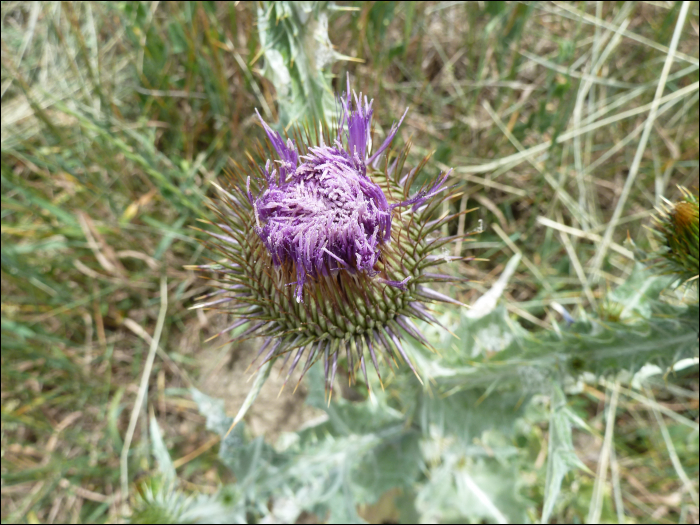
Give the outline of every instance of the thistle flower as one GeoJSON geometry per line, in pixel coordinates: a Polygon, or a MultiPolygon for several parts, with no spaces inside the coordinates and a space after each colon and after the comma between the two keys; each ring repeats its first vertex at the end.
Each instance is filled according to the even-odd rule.
{"type": "Polygon", "coordinates": [[[683,187],[679,187],[682,194],[682,199],[674,204],[666,200],[654,218],[657,227],[653,231],[664,245],[657,254],[657,258],[654,265],[666,273],[676,274],[684,282],[694,280],[697,287],[699,266],[699,226],[698,197],[683,187]]]}
{"type": "Polygon", "coordinates": [[[408,191],[427,158],[418,167],[402,173],[410,145],[405,146],[389,166],[386,153],[406,114],[392,126],[384,142],[372,153],[371,148],[372,102],[362,95],[351,97],[349,82],[346,96],[339,99],[338,127],[332,137],[319,131],[313,141],[309,130],[294,130],[294,137],[285,139],[259,118],[276,157],[259,166],[252,159],[249,175],[238,165],[229,175],[220,203],[213,208],[219,220],[220,233],[206,232],[219,241],[210,245],[223,256],[224,262],[196,267],[202,271],[218,273],[218,288],[200,307],[224,307],[237,319],[217,336],[245,326],[237,340],[259,336],[265,339],[254,361],[263,355],[263,363],[284,355],[284,366],[291,360],[286,380],[302,362],[301,378],[316,360],[323,358],[327,389],[332,387],[339,361],[344,353],[352,382],[359,368],[367,381],[366,360],[370,359],[381,381],[380,361],[393,362],[399,354],[415,372],[401,341],[407,335],[428,346],[428,342],[411,319],[438,323],[425,304],[440,301],[459,305],[463,304],[425,286],[429,283],[463,280],[442,274],[430,273],[430,268],[452,258],[435,253],[458,237],[435,236],[442,226],[459,214],[431,219],[443,202],[455,195],[445,186],[450,170],[411,196],[408,191]]]}

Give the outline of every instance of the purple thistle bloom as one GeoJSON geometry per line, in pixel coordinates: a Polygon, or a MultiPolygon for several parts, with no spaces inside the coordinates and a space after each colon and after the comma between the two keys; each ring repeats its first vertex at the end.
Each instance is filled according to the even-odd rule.
{"type": "Polygon", "coordinates": [[[384,171],[377,170],[381,155],[388,150],[407,112],[391,128],[385,140],[375,152],[371,151],[372,102],[359,95],[350,96],[349,81],[347,95],[341,99],[336,136],[320,136],[312,143],[309,130],[295,130],[294,141],[275,132],[258,116],[277,158],[267,160],[264,166],[252,164],[253,176],[234,170],[217,211],[221,233],[208,232],[219,242],[212,247],[225,257],[224,264],[199,266],[200,271],[220,272],[220,296],[197,307],[211,307],[226,304],[237,320],[220,334],[248,325],[238,339],[257,336],[266,338],[260,351],[266,361],[287,353],[285,362],[291,361],[288,379],[299,362],[304,362],[302,376],[316,360],[323,356],[327,387],[332,385],[343,346],[352,379],[359,367],[366,379],[366,352],[379,375],[378,355],[390,363],[400,355],[413,368],[400,341],[405,334],[427,345],[427,341],[409,317],[437,323],[424,303],[438,301],[462,304],[425,286],[429,283],[464,280],[428,270],[446,259],[433,253],[458,237],[436,238],[433,233],[458,214],[430,221],[443,202],[453,196],[445,186],[450,170],[410,197],[408,191],[425,160],[416,168],[402,174],[409,147],[404,148],[384,171]]]}
{"type": "MultiPolygon", "coordinates": [[[[391,144],[406,114],[391,129],[384,143],[371,157],[367,157],[373,109],[372,103],[355,94],[353,110],[348,81],[348,93],[343,105],[337,135],[332,146],[310,147],[308,154],[300,157],[292,140],[286,142],[259,117],[269,139],[280,159],[277,163],[278,169],[270,169],[270,162],[265,166],[264,175],[267,187],[258,197],[249,196],[255,215],[257,232],[277,267],[291,261],[296,268],[296,301],[301,302],[303,288],[308,276],[312,278],[338,271],[363,272],[372,278],[379,272],[374,269],[380,254],[380,245],[391,241],[392,210],[398,207],[412,205],[415,209],[441,191],[449,172],[430,188],[405,201],[389,205],[383,191],[367,174],[367,166],[391,144]]],[[[386,281],[390,285],[402,286],[406,282],[386,281]]]]}

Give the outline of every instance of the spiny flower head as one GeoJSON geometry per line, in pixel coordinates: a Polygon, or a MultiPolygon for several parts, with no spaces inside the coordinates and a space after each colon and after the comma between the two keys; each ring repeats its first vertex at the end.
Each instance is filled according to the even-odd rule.
{"type": "MultiPolygon", "coordinates": [[[[358,367],[366,378],[365,356],[368,355],[380,378],[379,361],[395,362],[398,354],[413,368],[401,342],[406,334],[426,345],[429,344],[410,318],[438,323],[425,304],[436,301],[462,304],[425,286],[426,283],[456,281],[461,279],[429,272],[430,267],[458,257],[437,256],[435,252],[458,237],[440,237],[433,234],[456,215],[430,219],[445,200],[455,195],[445,186],[450,170],[409,197],[409,189],[427,158],[416,168],[403,172],[408,146],[388,165],[389,154],[384,157],[384,170],[379,170],[381,155],[387,151],[406,114],[390,130],[382,146],[371,152],[372,101],[357,95],[350,97],[349,83],[346,97],[341,98],[337,129],[332,137],[318,132],[314,141],[309,130],[294,130],[294,137],[284,139],[259,117],[275,156],[262,166],[251,160],[251,170],[247,173],[238,166],[229,176],[227,188],[221,188],[221,202],[214,207],[221,233],[207,232],[220,242],[210,246],[224,256],[222,263],[200,266],[196,269],[218,273],[218,290],[206,297],[218,296],[196,307],[227,307],[237,320],[217,335],[245,326],[238,339],[259,336],[265,338],[257,357],[264,354],[264,362],[285,355],[285,364],[291,359],[287,380],[303,358],[302,377],[316,360],[323,357],[327,388],[332,385],[342,350],[352,380],[358,367]]],[[[260,158],[267,157],[260,148],[260,158]]]]}
{"type": "Polygon", "coordinates": [[[682,282],[694,281],[696,286],[698,282],[699,256],[699,226],[698,197],[683,187],[679,187],[683,198],[674,204],[666,200],[654,218],[656,225],[654,232],[664,245],[657,255],[655,266],[668,273],[678,274],[682,282]]]}

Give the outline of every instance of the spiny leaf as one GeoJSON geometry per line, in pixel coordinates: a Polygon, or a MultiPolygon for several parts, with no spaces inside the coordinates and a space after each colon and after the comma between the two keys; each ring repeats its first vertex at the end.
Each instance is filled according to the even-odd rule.
{"type": "Polygon", "coordinates": [[[157,461],[159,470],[165,483],[171,483],[175,481],[176,477],[175,469],[171,457],[163,440],[159,425],[154,415],[150,416],[150,435],[153,455],[157,461]]]}
{"type": "Polygon", "coordinates": [[[564,477],[570,470],[578,468],[588,470],[575,453],[572,440],[572,421],[566,406],[566,397],[558,384],[552,383],[551,410],[549,428],[548,454],[544,501],[541,522],[547,523],[556,503],[564,477]]]}

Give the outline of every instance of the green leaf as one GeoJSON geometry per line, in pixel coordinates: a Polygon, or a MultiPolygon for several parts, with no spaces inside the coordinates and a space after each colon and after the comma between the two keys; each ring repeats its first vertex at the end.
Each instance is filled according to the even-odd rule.
{"type": "Polygon", "coordinates": [[[439,465],[431,470],[428,479],[419,490],[416,497],[416,508],[420,515],[420,522],[436,522],[440,523],[480,521],[502,523],[527,523],[526,502],[518,493],[518,483],[519,475],[516,462],[502,463],[490,458],[473,458],[467,448],[459,444],[454,444],[443,451],[439,465]]]}
{"type": "Polygon", "coordinates": [[[551,408],[549,431],[548,454],[544,501],[541,522],[546,523],[548,522],[560,492],[563,478],[570,470],[578,468],[588,470],[575,453],[572,440],[572,418],[566,404],[566,397],[558,384],[554,383],[552,387],[551,408]]]}
{"type": "Polygon", "coordinates": [[[206,417],[206,428],[221,435],[225,434],[230,425],[232,418],[226,416],[224,408],[224,404],[223,400],[210,397],[194,388],[190,388],[190,392],[198,407],[200,413],[206,417]]]}
{"type": "Polygon", "coordinates": [[[443,436],[451,435],[469,445],[475,438],[480,438],[483,432],[491,430],[498,431],[506,435],[512,434],[515,422],[522,414],[530,395],[521,391],[497,391],[490,389],[479,389],[469,388],[467,384],[463,390],[449,393],[449,395],[438,395],[425,393],[421,395],[418,419],[424,432],[429,432],[436,428],[443,436]]]}
{"type": "Polygon", "coordinates": [[[620,315],[621,320],[631,317],[634,313],[646,319],[650,318],[652,313],[653,302],[658,299],[662,291],[669,286],[675,278],[673,276],[661,275],[656,275],[645,268],[643,264],[636,262],[633,271],[626,281],[609,294],[609,298],[624,305],[624,309],[620,315]]]}
{"type": "Polygon", "coordinates": [[[331,85],[333,62],[345,58],[334,50],[328,34],[328,14],[325,2],[262,2],[257,15],[259,36],[264,58],[263,75],[274,84],[277,96],[280,125],[285,129],[297,122],[314,125],[320,122],[329,123],[334,115],[334,97],[331,85]]]}
{"type": "Polygon", "coordinates": [[[237,500],[230,489],[225,488],[212,495],[199,494],[195,495],[189,495],[176,488],[176,483],[168,482],[156,477],[148,480],[142,484],[132,510],[130,523],[148,524],[153,523],[246,523],[246,516],[242,507],[234,506],[237,500]]]}
{"type": "Polygon", "coordinates": [[[162,435],[156,418],[152,415],[150,418],[150,433],[152,448],[152,452],[158,464],[159,470],[165,483],[171,483],[175,481],[176,477],[175,467],[174,466],[170,455],[163,441],[162,435]]]}
{"type": "Polygon", "coordinates": [[[275,454],[271,446],[265,443],[263,438],[249,439],[244,422],[239,423],[229,432],[234,419],[225,415],[223,400],[212,398],[192,388],[192,395],[200,411],[206,418],[206,428],[219,434],[222,438],[219,450],[219,456],[223,463],[232,471],[241,487],[243,493],[254,494],[255,482],[265,475],[267,469],[275,458],[275,454]]]}
{"type": "MultiPolygon", "coordinates": [[[[335,522],[362,522],[356,510],[357,505],[375,503],[384,492],[396,487],[410,489],[420,474],[419,432],[405,426],[402,415],[387,405],[385,395],[379,393],[370,401],[351,403],[342,399],[327,404],[322,401],[322,381],[311,381],[309,399],[325,409],[329,415],[328,419],[297,433],[284,434],[279,451],[274,449],[261,438],[249,439],[241,422],[221,443],[219,456],[236,477],[236,489],[249,512],[254,508],[261,516],[269,511],[259,508],[259,502],[271,500],[270,519],[293,523],[303,511],[315,513],[320,519],[335,522]]],[[[207,427],[224,436],[233,419],[225,417],[222,403],[192,389],[193,396],[203,414],[207,417],[207,427]]],[[[307,373],[312,376],[322,373],[317,364],[307,373]]]]}
{"type": "Polygon", "coordinates": [[[358,500],[363,503],[375,503],[383,493],[394,488],[410,489],[419,476],[421,464],[420,443],[420,436],[418,432],[403,432],[395,439],[385,439],[383,443],[376,447],[360,459],[353,481],[355,485],[355,494],[358,500]]]}

